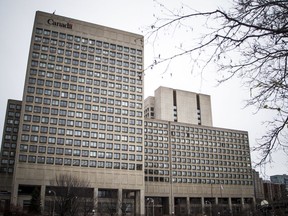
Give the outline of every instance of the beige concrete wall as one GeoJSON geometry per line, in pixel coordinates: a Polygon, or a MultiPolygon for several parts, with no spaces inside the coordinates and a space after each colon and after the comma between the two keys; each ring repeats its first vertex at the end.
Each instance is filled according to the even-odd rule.
{"type": "Polygon", "coordinates": [[[212,112],[210,96],[209,95],[199,94],[191,92],[175,89],[164,87],[159,87],[155,92],[155,119],[159,119],[168,121],[172,121],[176,120],[178,122],[185,123],[194,124],[198,125],[199,124],[206,126],[213,126],[212,119],[212,112]],[[173,96],[175,90],[176,96],[176,108],[174,106],[173,101],[173,96]],[[199,96],[200,114],[198,114],[197,98],[199,96]],[[174,107],[176,110],[177,114],[175,118],[174,114],[174,107]],[[200,120],[197,118],[200,117],[200,120]]]}
{"type": "Polygon", "coordinates": [[[1,173],[0,176],[0,191],[6,191],[10,192],[11,191],[12,183],[13,176],[11,175],[9,175],[5,173],[1,173]]]}
{"type": "Polygon", "coordinates": [[[170,121],[174,121],[173,116],[173,89],[170,88],[160,87],[156,90],[155,91],[155,119],[158,119],[170,121]]]}
{"type": "Polygon", "coordinates": [[[55,180],[57,176],[62,175],[71,175],[83,180],[89,182],[90,186],[94,188],[129,189],[144,189],[144,182],[143,175],[142,171],[129,171],[106,169],[105,168],[101,169],[97,168],[93,169],[89,168],[69,167],[61,166],[57,167],[49,166],[45,166],[26,164],[19,164],[17,167],[18,172],[17,173],[17,183],[26,185],[56,185],[55,180]]]}
{"type": "Polygon", "coordinates": [[[197,124],[198,120],[197,119],[197,103],[196,96],[197,94],[193,92],[182,91],[180,90],[176,90],[177,108],[177,110],[178,122],[194,124],[197,124]]]}
{"type": "Polygon", "coordinates": [[[222,190],[220,184],[207,185],[203,184],[188,184],[166,183],[146,182],[145,189],[145,196],[168,197],[166,196],[172,197],[171,192],[174,197],[231,197],[254,197],[254,189],[252,185],[224,185],[222,190]]]}
{"type": "Polygon", "coordinates": [[[199,94],[200,105],[201,115],[201,125],[209,126],[213,126],[212,115],[211,103],[211,99],[209,95],[199,94]]]}

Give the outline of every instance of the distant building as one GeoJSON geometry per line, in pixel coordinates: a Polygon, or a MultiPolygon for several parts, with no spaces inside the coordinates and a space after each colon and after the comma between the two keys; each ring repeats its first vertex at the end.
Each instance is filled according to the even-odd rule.
{"type": "Polygon", "coordinates": [[[283,198],[285,193],[285,185],[283,184],[277,183],[273,183],[270,181],[264,181],[263,184],[264,190],[264,194],[265,200],[266,200],[270,203],[274,201],[279,200],[283,198]]]}
{"type": "Polygon", "coordinates": [[[283,184],[285,185],[287,192],[288,190],[288,175],[284,174],[282,175],[276,175],[270,176],[270,179],[272,183],[276,183],[283,184]]]}
{"type": "Polygon", "coordinates": [[[265,198],[264,194],[264,190],[263,179],[259,176],[259,172],[255,171],[257,170],[252,170],[254,186],[254,191],[256,203],[260,204],[265,198]]]}

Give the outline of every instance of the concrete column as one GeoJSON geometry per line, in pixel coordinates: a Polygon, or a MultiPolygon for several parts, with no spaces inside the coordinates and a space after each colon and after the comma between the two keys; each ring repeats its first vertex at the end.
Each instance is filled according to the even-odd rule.
{"type": "Polygon", "coordinates": [[[46,186],[45,185],[41,185],[40,197],[41,203],[41,207],[40,205],[41,209],[41,212],[44,213],[45,203],[45,198],[46,186]]]}
{"type": "Polygon", "coordinates": [[[97,215],[98,203],[98,188],[94,188],[94,198],[93,196],[94,200],[94,204],[93,213],[94,215],[92,216],[96,215],[95,216],[97,215]]]}
{"type": "Polygon", "coordinates": [[[232,213],[229,215],[233,215],[232,206],[232,200],[230,196],[228,199],[229,207],[229,211],[232,213]]]}
{"type": "Polygon", "coordinates": [[[18,189],[19,185],[17,184],[13,184],[12,187],[11,200],[11,204],[15,206],[19,205],[18,204],[18,189]]]}
{"type": "Polygon", "coordinates": [[[174,201],[174,196],[172,195],[173,196],[169,196],[169,214],[172,214],[170,215],[175,214],[174,201]]]}
{"type": "Polygon", "coordinates": [[[122,199],[123,192],[122,188],[119,188],[118,191],[118,197],[117,195],[118,200],[117,207],[118,211],[118,215],[121,215],[122,214],[122,210],[120,205],[124,204],[123,203],[123,197],[122,199]]]}
{"type": "Polygon", "coordinates": [[[187,212],[189,216],[190,214],[190,198],[188,197],[186,197],[187,208],[187,212]]]}
{"type": "Polygon", "coordinates": [[[136,191],[135,207],[135,215],[144,215],[145,213],[145,197],[144,190],[140,190],[136,191]]]}
{"type": "Polygon", "coordinates": [[[216,207],[219,203],[218,197],[215,197],[215,201],[216,207]]]}
{"type": "Polygon", "coordinates": [[[201,197],[201,200],[202,212],[204,215],[205,209],[204,197],[201,197]]]}

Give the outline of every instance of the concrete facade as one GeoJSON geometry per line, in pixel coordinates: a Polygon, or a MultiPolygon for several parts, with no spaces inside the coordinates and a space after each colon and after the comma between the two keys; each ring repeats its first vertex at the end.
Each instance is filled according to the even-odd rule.
{"type": "Polygon", "coordinates": [[[61,174],[71,174],[88,180],[93,188],[102,189],[132,190],[136,192],[139,205],[135,211],[138,214],[144,214],[144,174],[143,170],[144,152],[143,146],[144,138],[143,95],[143,36],[127,32],[38,11],[35,18],[31,42],[23,97],[19,136],[17,146],[11,203],[15,205],[23,205],[27,196],[19,194],[19,188],[29,185],[38,185],[41,189],[41,198],[43,204],[45,199],[45,190],[52,184],[54,179],[61,174]]]}
{"type": "Polygon", "coordinates": [[[257,204],[259,204],[265,199],[264,192],[264,188],[263,183],[264,183],[263,179],[259,176],[259,172],[255,171],[257,170],[252,170],[254,186],[255,199],[257,204]]]}
{"type": "Polygon", "coordinates": [[[17,100],[8,100],[3,131],[1,148],[0,163],[0,191],[2,192],[11,191],[11,185],[12,177],[14,169],[16,149],[18,136],[20,116],[22,102],[17,100]]]}
{"type": "MultiPolygon", "coordinates": [[[[155,213],[160,215],[165,214],[169,214],[184,215],[188,214],[195,215],[207,214],[224,215],[234,211],[234,215],[243,214],[252,210],[254,203],[254,191],[249,148],[248,135],[247,131],[240,131],[175,122],[166,121],[155,119],[146,119],[145,124],[145,194],[146,200],[153,200],[157,203],[155,213]]],[[[150,208],[147,204],[145,208],[150,208]]]]}
{"type": "Polygon", "coordinates": [[[181,90],[164,87],[160,87],[154,91],[156,96],[145,99],[145,116],[163,120],[178,122],[193,124],[209,126],[213,125],[212,121],[211,100],[209,95],[199,94],[192,92],[185,91],[181,90]],[[152,114],[148,111],[152,109],[153,116],[150,115],[152,114]]]}

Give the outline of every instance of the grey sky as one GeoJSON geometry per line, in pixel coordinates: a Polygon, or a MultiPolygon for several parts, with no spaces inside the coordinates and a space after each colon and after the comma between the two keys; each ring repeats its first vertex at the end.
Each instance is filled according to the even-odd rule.
{"type": "MultiPolygon", "coordinates": [[[[0,76],[1,95],[0,100],[0,122],[1,140],[7,99],[22,99],[23,88],[34,17],[37,10],[59,14],[60,15],[115,28],[142,34],[141,30],[150,25],[154,21],[153,14],[161,12],[153,0],[124,0],[120,1],[114,0],[52,0],[48,1],[32,0],[0,0],[0,26],[1,30],[0,39],[1,48],[0,53],[1,69],[0,76]]],[[[250,146],[255,145],[255,139],[265,132],[265,127],[260,123],[265,119],[270,117],[267,113],[260,113],[253,116],[254,108],[244,109],[244,99],[249,97],[249,92],[242,88],[239,80],[235,79],[226,83],[219,87],[215,87],[214,75],[209,74],[203,77],[196,73],[191,73],[190,69],[185,67],[185,63],[178,61],[163,76],[164,67],[159,67],[145,72],[145,97],[153,94],[154,90],[161,85],[163,86],[198,92],[211,95],[212,99],[213,125],[217,127],[245,130],[249,131],[250,142],[250,146]]],[[[269,175],[287,173],[287,156],[279,152],[274,158],[275,162],[266,167],[266,174],[269,175]]],[[[218,5],[222,7],[227,6],[228,0],[208,0],[204,1],[194,0],[183,0],[189,3],[190,7],[201,10],[208,10],[218,5]]],[[[145,65],[147,66],[153,59],[153,49],[150,43],[145,46],[145,65]]],[[[179,4],[180,1],[170,0],[165,0],[165,4],[172,6],[179,4]]],[[[257,158],[257,154],[252,153],[252,160],[257,158]]],[[[164,40],[164,45],[170,42],[164,40]]],[[[213,72],[213,68],[209,69],[213,72]]]]}

